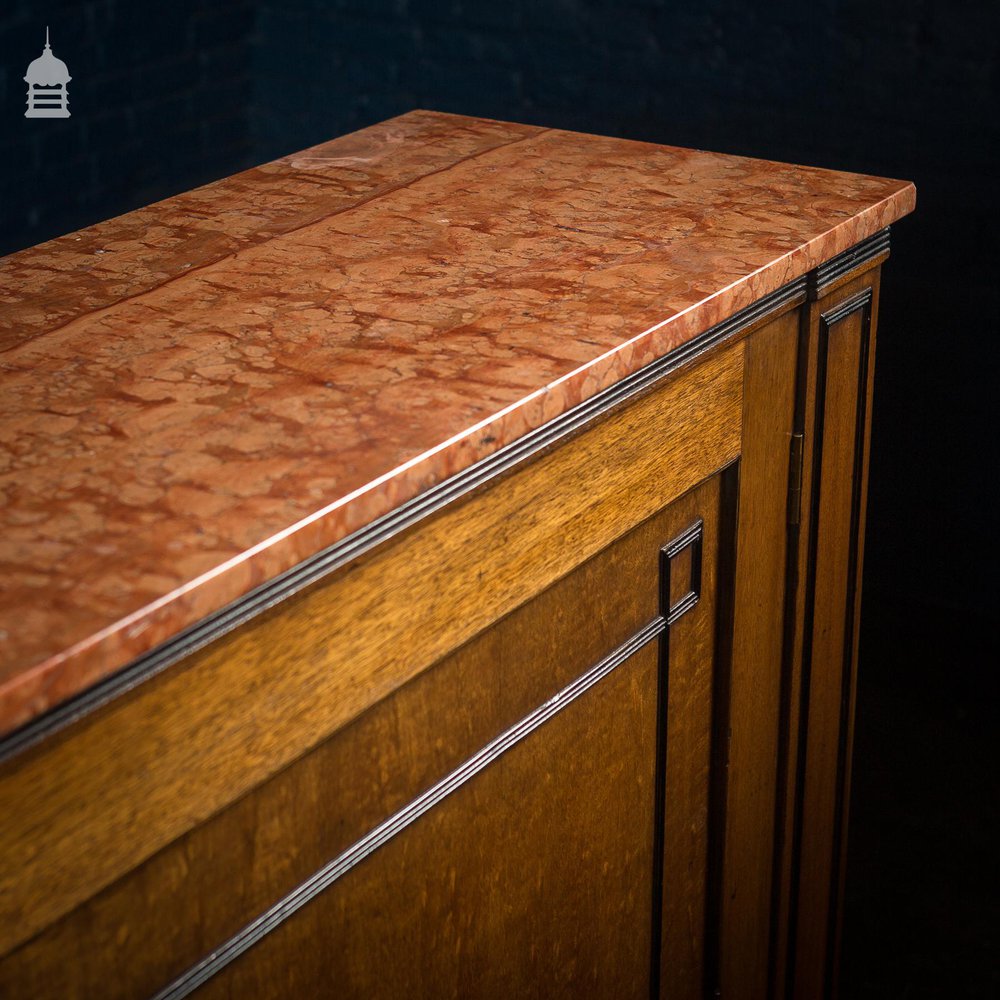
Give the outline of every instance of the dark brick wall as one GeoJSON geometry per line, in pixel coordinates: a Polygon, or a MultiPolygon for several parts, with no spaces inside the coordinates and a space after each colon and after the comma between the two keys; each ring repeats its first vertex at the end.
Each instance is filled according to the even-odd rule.
{"type": "MultiPolygon", "coordinates": [[[[975,796],[936,797],[933,782],[954,785],[945,768],[977,768],[971,757],[993,758],[988,741],[970,737],[964,766],[955,754],[900,752],[897,770],[877,770],[896,742],[911,748],[921,737],[901,719],[935,720],[946,708],[955,732],[984,733],[982,707],[995,705],[997,688],[983,651],[994,650],[998,579],[990,554],[996,545],[996,256],[999,116],[997,65],[1000,5],[980,0],[769,0],[765,2],[653,0],[161,0],[93,0],[43,4],[6,0],[0,12],[0,248],[3,253],[418,106],[910,178],[919,186],[917,213],[896,227],[893,256],[884,277],[873,445],[859,719],[858,806],[853,838],[845,996],[952,996],[986,996],[987,946],[996,940],[996,923],[953,924],[950,915],[983,880],[951,876],[992,862],[975,796]],[[23,69],[41,50],[45,23],[51,24],[54,51],[71,67],[71,120],[25,121],[23,69]],[[942,842],[940,832],[967,826],[978,838],[942,842]],[[916,870],[946,872],[925,893],[916,870]],[[962,959],[935,944],[967,943],[962,959]],[[894,789],[902,820],[883,808],[894,789]],[[880,858],[892,853],[891,881],[880,858]],[[893,924],[890,945],[879,929],[893,924]],[[938,807],[940,823],[923,822],[938,807]]],[[[981,912],[995,913],[995,900],[981,898],[981,912]]]]}
{"type": "Polygon", "coordinates": [[[0,254],[21,248],[230,173],[253,160],[248,113],[252,91],[250,38],[255,10],[247,0],[178,0],[170,3],[133,0],[91,0],[42,4],[4,0],[0,17],[0,254]],[[70,119],[24,119],[27,84],[22,80],[29,62],[42,51],[46,25],[50,26],[52,50],[69,68],[70,119]]]}

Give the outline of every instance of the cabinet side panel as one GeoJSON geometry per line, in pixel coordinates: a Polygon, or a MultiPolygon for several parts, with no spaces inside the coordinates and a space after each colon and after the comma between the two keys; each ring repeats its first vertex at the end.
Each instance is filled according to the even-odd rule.
{"type": "Polygon", "coordinates": [[[787,534],[790,454],[795,416],[800,315],[797,310],[774,320],[746,340],[742,454],[741,458],[732,657],[729,763],[719,939],[719,982],[724,996],[740,1000],[760,1000],[767,992],[772,896],[772,870],[784,665],[787,534]]]}
{"type": "Polygon", "coordinates": [[[860,450],[856,464],[856,558],[851,583],[853,590],[853,619],[847,624],[850,661],[845,666],[845,682],[848,691],[842,696],[841,746],[841,769],[837,803],[839,813],[835,821],[836,840],[833,859],[834,873],[831,888],[833,895],[830,909],[831,929],[829,937],[831,948],[829,958],[831,997],[838,997],[843,908],[847,858],[847,845],[855,721],[864,549],[867,512],[871,426],[879,303],[879,272],[871,278],[872,296],[869,319],[870,326],[867,361],[867,379],[860,372],[859,388],[865,395],[861,401],[865,409],[859,411],[858,446],[860,450]]]}
{"type": "Polygon", "coordinates": [[[810,541],[803,659],[801,741],[799,756],[800,811],[797,859],[797,883],[790,952],[793,995],[803,1000],[828,996],[832,993],[849,766],[856,659],[857,619],[867,453],[871,356],[873,351],[877,274],[844,286],[816,305],[817,366],[810,541]]]}

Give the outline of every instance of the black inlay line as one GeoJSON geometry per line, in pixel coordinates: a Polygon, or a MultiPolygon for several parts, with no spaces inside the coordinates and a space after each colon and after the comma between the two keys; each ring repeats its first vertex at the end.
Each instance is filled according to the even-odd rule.
{"type": "Polygon", "coordinates": [[[662,577],[666,591],[665,617],[667,626],[672,625],[697,604],[701,596],[703,520],[699,519],[663,548],[662,577]],[[672,561],[687,548],[691,549],[690,575],[688,588],[682,597],[673,605],[669,604],[670,598],[672,561]]]}
{"type": "Polygon", "coordinates": [[[846,840],[848,754],[847,738],[850,724],[850,708],[853,695],[855,614],[858,590],[859,554],[861,531],[862,481],[865,453],[865,430],[873,304],[873,291],[871,286],[841,305],[841,311],[828,314],[828,322],[835,322],[854,312],[861,312],[861,321],[853,461],[853,482],[850,517],[847,589],[844,626],[840,716],[838,731],[838,751],[835,796],[828,923],[826,993],[828,997],[834,996],[837,982],[837,961],[843,869],[843,850],[846,840]],[[854,307],[845,311],[843,307],[849,304],[854,307]]]}
{"type": "Polygon", "coordinates": [[[559,712],[608,675],[646,645],[660,636],[666,627],[664,618],[657,617],[609,655],[492,741],[422,794],[380,824],[199,962],[158,992],[152,1000],[178,1000],[189,995],[259,942],[351,870],[559,712]]]}
{"type": "MultiPolygon", "coordinates": [[[[656,700],[656,734],[655,738],[653,835],[651,940],[650,945],[650,1000],[659,1000],[661,991],[662,943],[663,923],[665,827],[666,809],[666,770],[670,648],[669,643],[669,630],[666,626],[666,618],[662,618],[665,625],[659,641],[656,700]]],[[[663,616],[668,612],[671,602],[668,546],[662,546],[660,552],[658,570],[659,607],[663,616]]]]}
{"type": "Polygon", "coordinates": [[[657,708],[653,844],[651,949],[650,954],[650,991],[652,1000],[658,1000],[660,993],[662,950],[662,913],[664,898],[664,855],[665,845],[667,738],[670,650],[670,626],[699,602],[701,593],[704,520],[700,518],[660,549],[658,590],[661,615],[664,622],[658,658],[656,703],[657,708]],[[687,592],[675,603],[671,604],[672,561],[687,548],[692,549],[687,592]]]}
{"type": "Polygon", "coordinates": [[[836,280],[867,261],[888,252],[890,248],[890,231],[887,227],[827,262],[817,267],[813,274],[811,292],[814,297],[820,295],[836,280]]]}
{"type": "MultiPolygon", "coordinates": [[[[869,286],[839,303],[821,316],[821,320],[827,328],[831,327],[856,312],[862,311],[867,315],[863,315],[863,323],[870,323],[870,311],[873,295],[873,289],[869,286]]],[[[867,348],[863,352],[867,356],[867,348]]],[[[866,357],[862,360],[867,361],[866,357]]]]}
{"type": "Polygon", "coordinates": [[[585,427],[601,415],[649,389],[683,365],[776,312],[805,300],[808,278],[804,276],[776,290],[721,323],[570,410],[372,522],[184,630],[156,648],[140,656],[109,677],[0,740],[0,762],[14,756],[163,671],[167,667],[221,637],[321,579],[432,514],[585,427]]]}

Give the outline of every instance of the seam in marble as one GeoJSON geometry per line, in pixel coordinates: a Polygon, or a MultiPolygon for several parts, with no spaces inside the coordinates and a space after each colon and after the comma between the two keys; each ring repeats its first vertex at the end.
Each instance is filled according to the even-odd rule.
{"type": "Polygon", "coordinates": [[[401,183],[384,189],[367,197],[298,226],[276,234],[261,242],[252,242],[228,254],[220,256],[168,278],[160,283],[129,296],[125,296],[101,308],[75,316],[57,325],[38,332],[35,336],[0,350],[1,356],[65,329],[80,321],[103,316],[127,303],[137,301],[178,281],[236,259],[242,254],[262,247],[275,240],[306,231],[331,219],[348,213],[387,196],[412,186],[426,179],[449,171],[458,166],[514,145],[531,140],[555,130],[551,128],[534,127],[534,132],[475,152],[401,183]]]}

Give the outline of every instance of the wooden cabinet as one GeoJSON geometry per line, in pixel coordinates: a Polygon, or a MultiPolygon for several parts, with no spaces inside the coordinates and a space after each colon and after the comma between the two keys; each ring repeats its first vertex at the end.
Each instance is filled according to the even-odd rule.
{"type": "MultiPolygon", "coordinates": [[[[40,877],[81,897],[81,904],[17,946],[0,967],[10,996],[148,996],[180,974],[167,996],[296,996],[329,989],[342,996],[647,996],[653,981],[664,997],[765,996],[777,955],[789,956],[794,996],[819,996],[832,967],[843,840],[876,268],[812,302],[803,289],[767,317],[726,333],[719,345],[592,417],[570,438],[366,554],[8,765],[4,778],[18,799],[55,769],[73,775],[52,805],[51,854],[31,859],[40,877]],[[365,624],[356,654],[394,689],[356,720],[313,748],[316,712],[315,699],[343,699],[335,680],[314,669],[341,617],[365,624]],[[124,844],[138,782],[158,782],[149,838],[169,839],[193,812],[207,816],[132,871],[124,844]],[[238,686],[235,676],[273,656],[275,686],[238,686]],[[270,700],[287,718],[282,733],[255,731],[270,700]],[[123,764],[100,750],[110,744],[135,755],[117,789],[106,784],[123,764]],[[105,868],[116,878],[89,899],[105,868]],[[247,793],[219,810],[234,785],[247,793]]],[[[29,919],[45,907],[26,891],[22,906],[29,919]]]]}
{"type": "Polygon", "coordinates": [[[507,997],[821,998],[834,993],[850,761],[875,323],[885,231],[788,283],[351,535],[150,655],[72,714],[46,716],[8,742],[1,770],[3,885],[0,996],[42,998],[507,997]]]}

